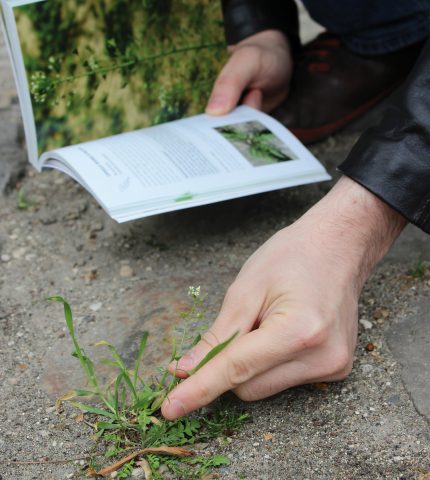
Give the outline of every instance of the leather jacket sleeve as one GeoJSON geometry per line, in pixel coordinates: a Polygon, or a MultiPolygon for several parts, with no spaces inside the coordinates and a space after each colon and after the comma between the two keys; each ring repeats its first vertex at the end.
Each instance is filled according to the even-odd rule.
{"type": "Polygon", "coordinates": [[[229,45],[233,45],[246,38],[261,31],[269,29],[274,29],[282,31],[289,39],[293,53],[299,49],[300,45],[299,34],[298,11],[294,0],[222,0],[222,7],[223,11],[226,40],[229,45]]]}
{"type": "Polygon", "coordinates": [[[376,127],[370,129],[362,135],[344,162],[339,166],[339,170],[372,192],[425,232],[430,233],[430,40],[428,40],[417,62],[406,81],[398,91],[390,97],[381,123],[376,127]]]}

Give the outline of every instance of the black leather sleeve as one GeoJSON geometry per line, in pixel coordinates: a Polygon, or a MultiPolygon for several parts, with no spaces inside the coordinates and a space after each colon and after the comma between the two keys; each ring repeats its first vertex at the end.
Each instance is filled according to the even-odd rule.
{"type": "Polygon", "coordinates": [[[286,34],[289,39],[293,52],[297,51],[300,46],[299,34],[298,11],[294,0],[222,0],[222,5],[226,38],[228,44],[233,45],[246,38],[254,34],[264,30],[271,29],[279,30],[286,34]]]}
{"type": "Polygon", "coordinates": [[[340,165],[339,170],[372,192],[424,231],[430,234],[430,40],[428,40],[415,66],[404,84],[390,99],[381,123],[363,134],[345,161],[340,165]]]}

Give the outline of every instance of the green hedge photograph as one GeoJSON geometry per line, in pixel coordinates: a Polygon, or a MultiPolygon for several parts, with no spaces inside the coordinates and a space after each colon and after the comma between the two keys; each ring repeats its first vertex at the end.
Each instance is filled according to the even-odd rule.
{"type": "Polygon", "coordinates": [[[208,0],[44,0],[15,7],[14,11],[28,80],[36,126],[39,153],[52,149],[142,128],[202,112],[215,79],[226,57],[220,2],[208,0]]]}

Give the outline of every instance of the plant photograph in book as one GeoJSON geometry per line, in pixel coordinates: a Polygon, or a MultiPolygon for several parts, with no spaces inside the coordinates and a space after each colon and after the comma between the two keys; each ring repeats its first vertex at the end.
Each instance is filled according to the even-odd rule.
{"type": "Polygon", "coordinates": [[[84,142],[173,120],[202,112],[214,81],[225,59],[226,51],[223,32],[220,2],[208,0],[29,0],[28,4],[14,6],[14,12],[35,116],[39,153],[52,149],[84,142]]]}
{"type": "Polygon", "coordinates": [[[264,125],[257,121],[250,121],[214,128],[236,148],[253,166],[260,166],[296,159],[296,155],[272,132],[264,125]]]}

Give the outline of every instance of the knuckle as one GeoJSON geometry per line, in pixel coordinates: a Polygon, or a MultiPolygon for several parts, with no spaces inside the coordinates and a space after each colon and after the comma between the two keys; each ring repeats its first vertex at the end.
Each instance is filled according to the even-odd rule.
{"type": "Polygon", "coordinates": [[[231,358],[228,363],[226,372],[227,382],[231,389],[235,388],[242,384],[246,381],[251,377],[251,368],[248,362],[240,358],[231,358]]]}
{"type": "Polygon", "coordinates": [[[353,362],[352,355],[349,351],[347,347],[337,347],[335,351],[331,355],[330,364],[330,368],[328,374],[337,380],[341,380],[346,378],[352,370],[352,366],[353,362]]]}
{"type": "Polygon", "coordinates": [[[204,404],[209,403],[212,399],[210,393],[210,391],[207,385],[203,383],[198,383],[196,386],[195,392],[196,392],[195,398],[198,398],[200,403],[204,404]]]}
{"type": "Polygon", "coordinates": [[[305,350],[312,349],[320,347],[327,341],[328,337],[328,330],[322,318],[318,317],[314,317],[306,322],[305,329],[302,333],[298,335],[297,342],[298,346],[298,350],[305,350]]]}

